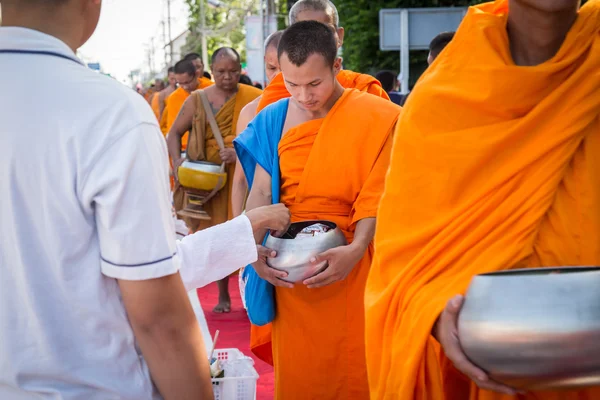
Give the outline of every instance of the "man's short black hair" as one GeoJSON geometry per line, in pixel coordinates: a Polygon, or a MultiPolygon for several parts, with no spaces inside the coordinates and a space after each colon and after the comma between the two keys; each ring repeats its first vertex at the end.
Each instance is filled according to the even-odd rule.
{"type": "Polygon", "coordinates": [[[197,53],[190,53],[184,56],[183,60],[192,61],[198,60],[202,61],[202,60],[201,56],[197,53]]]}
{"type": "Polygon", "coordinates": [[[167,71],[168,74],[173,73],[175,72],[175,68],[173,67],[169,67],[167,71]]]}
{"type": "Polygon", "coordinates": [[[450,43],[454,36],[456,32],[451,31],[449,32],[443,32],[437,35],[430,43],[429,49],[431,54],[433,58],[437,57],[446,46],[450,43]]]}
{"type": "Polygon", "coordinates": [[[396,74],[393,72],[388,70],[384,70],[378,72],[375,77],[381,84],[384,90],[389,93],[394,90],[397,80],[396,74]]]}
{"type": "Polygon", "coordinates": [[[184,59],[175,64],[174,70],[175,74],[188,74],[192,76],[196,75],[196,69],[192,61],[184,59]]]}
{"type": "Polygon", "coordinates": [[[238,52],[234,49],[230,47],[222,47],[214,51],[211,58],[211,65],[214,64],[217,59],[218,56],[222,54],[223,55],[227,55],[231,56],[239,63],[241,63],[241,58],[238,52]]]}
{"type": "Polygon", "coordinates": [[[239,81],[240,84],[244,84],[246,85],[253,86],[253,82],[252,82],[251,78],[246,75],[241,75],[239,81]]]}
{"type": "Polygon", "coordinates": [[[322,55],[325,59],[327,65],[332,67],[337,57],[337,43],[335,31],[327,25],[316,21],[302,21],[294,24],[285,30],[281,38],[278,50],[278,58],[281,59],[282,54],[286,54],[291,63],[297,66],[303,65],[311,55],[316,54],[322,55]]]}

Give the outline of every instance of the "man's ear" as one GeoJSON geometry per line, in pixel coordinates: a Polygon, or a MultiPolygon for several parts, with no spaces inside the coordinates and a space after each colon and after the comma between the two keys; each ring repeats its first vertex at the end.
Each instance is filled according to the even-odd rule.
{"type": "Polygon", "coordinates": [[[335,61],[334,62],[333,69],[334,67],[334,74],[336,75],[341,71],[342,67],[342,63],[343,59],[341,57],[337,57],[335,61]]]}
{"type": "Polygon", "coordinates": [[[343,27],[339,27],[338,29],[337,27],[338,45],[338,47],[342,47],[343,45],[345,31],[343,27]]]}

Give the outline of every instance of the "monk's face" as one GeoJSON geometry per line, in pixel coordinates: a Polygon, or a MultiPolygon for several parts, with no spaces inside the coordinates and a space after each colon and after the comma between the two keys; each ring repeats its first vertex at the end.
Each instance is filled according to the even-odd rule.
{"type": "Polygon", "coordinates": [[[214,77],[215,84],[219,89],[230,92],[236,90],[241,74],[241,64],[237,58],[228,54],[218,55],[215,61],[210,67],[214,77]]]}
{"type": "Polygon", "coordinates": [[[286,87],[293,98],[301,107],[309,111],[318,111],[327,103],[334,93],[335,88],[336,76],[339,72],[341,68],[341,59],[337,58],[332,66],[328,64],[324,56],[317,54],[311,54],[303,65],[297,66],[291,63],[285,52],[280,56],[280,64],[286,87]]]}
{"type": "Polygon", "coordinates": [[[175,87],[175,86],[177,83],[175,75],[173,72],[170,72],[168,75],[168,82],[171,87],[175,87]]]}
{"type": "Polygon", "coordinates": [[[575,11],[579,8],[581,0],[511,0],[511,2],[519,3],[527,8],[544,12],[551,13],[570,11],[575,11]]]}
{"type": "Polygon", "coordinates": [[[277,54],[277,48],[274,46],[270,46],[265,53],[265,69],[267,80],[270,82],[280,71],[280,67],[277,54]]]}
{"type": "Polygon", "coordinates": [[[343,43],[344,37],[345,32],[343,27],[337,27],[334,22],[332,16],[325,12],[321,11],[307,9],[298,13],[296,22],[307,21],[316,21],[328,25],[334,29],[337,34],[337,38],[338,48],[342,47],[343,43]]]}
{"type": "Polygon", "coordinates": [[[177,82],[179,86],[189,93],[191,93],[197,89],[198,87],[198,81],[195,75],[191,75],[187,73],[182,73],[184,74],[175,74],[175,77],[177,82]]]}
{"type": "Polygon", "coordinates": [[[192,61],[192,62],[196,69],[196,74],[197,78],[201,78],[203,76],[204,72],[204,65],[201,59],[196,59],[192,61]]]}

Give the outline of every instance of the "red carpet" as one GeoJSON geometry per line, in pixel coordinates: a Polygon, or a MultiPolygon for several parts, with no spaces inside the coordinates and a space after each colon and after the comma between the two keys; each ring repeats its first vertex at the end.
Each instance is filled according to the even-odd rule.
{"type": "Polygon", "coordinates": [[[227,314],[217,314],[212,312],[213,307],[218,303],[218,289],[216,283],[210,285],[197,291],[200,302],[204,311],[210,332],[214,339],[215,330],[220,330],[220,332],[217,344],[217,348],[236,348],[243,352],[245,355],[253,357],[255,364],[255,368],[259,375],[257,387],[257,400],[272,400],[274,389],[274,375],[273,368],[269,365],[257,359],[250,351],[249,346],[250,324],[245,311],[243,308],[240,296],[237,276],[231,276],[229,283],[229,289],[232,302],[231,312],[227,314]]]}

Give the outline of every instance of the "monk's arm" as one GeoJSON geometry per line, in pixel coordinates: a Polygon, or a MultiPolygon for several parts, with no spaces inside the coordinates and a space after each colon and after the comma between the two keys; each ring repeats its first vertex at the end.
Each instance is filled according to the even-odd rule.
{"type": "Polygon", "coordinates": [[[181,143],[183,135],[192,127],[194,109],[195,107],[193,99],[191,95],[184,103],[167,136],[167,143],[169,154],[174,166],[178,165],[181,160],[181,143]]]}
{"type": "MultiPolygon", "coordinates": [[[[257,164],[253,183],[246,206],[247,211],[260,207],[272,204],[271,177],[260,165],[257,164]]],[[[263,229],[254,231],[255,240],[257,244],[261,244],[266,233],[266,229],[263,229]]]]}
{"type": "MultiPolygon", "coordinates": [[[[248,188],[247,181],[245,177],[243,169],[239,159],[236,158],[236,164],[233,178],[231,199],[231,203],[233,218],[241,215],[244,210],[244,201],[245,203],[248,188]]],[[[237,135],[244,131],[255,115],[255,107],[250,106],[255,102],[253,101],[243,108],[240,113],[236,129],[237,135]]]]}
{"type": "Polygon", "coordinates": [[[375,233],[376,227],[376,217],[368,217],[370,218],[365,218],[357,222],[355,232],[354,239],[350,245],[353,246],[360,250],[362,254],[366,251],[370,243],[373,241],[375,233]]]}

